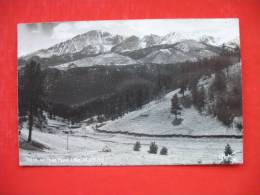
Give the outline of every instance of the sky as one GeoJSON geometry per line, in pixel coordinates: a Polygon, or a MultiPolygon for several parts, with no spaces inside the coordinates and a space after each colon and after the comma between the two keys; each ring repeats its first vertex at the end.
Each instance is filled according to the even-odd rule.
{"type": "Polygon", "coordinates": [[[18,24],[18,57],[29,54],[40,49],[45,49],[63,41],[67,40],[77,35],[93,30],[99,30],[111,33],[112,34],[119,34],[125,36],[135,35],[141,37],[145,35],[154,34],[162,36],[172,32],[175,32],[187,35],[192,38],[204,35],[209,35],[222,40],[227,41],[239,38],[239,23],[238,19],[153,19],[155,20],[146,19],[144,20],[114,20],[92,21],[64,22],[38,23],[18,24]]]}

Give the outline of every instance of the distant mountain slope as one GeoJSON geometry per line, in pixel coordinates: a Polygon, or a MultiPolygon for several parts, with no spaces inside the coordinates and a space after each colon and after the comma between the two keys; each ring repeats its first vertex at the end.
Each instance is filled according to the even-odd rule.
{"type": "Polygon", "coordinates": [[[163,64],[167,64],[181,62],[188,61],[186,60],[192,61],[196,61],[196,58],[191,58],[183,53],[184,52],[178,51],[175,49],[170,48],[168,49],[161,49],[150,53],[150,54],[140,60],[144,63],[150,63],[163,64]]]}
{"type": "Polygon", "coordinates": [[[209,58],[217,56],[221,53],[221,48],[216,47],[212,46],[193,40],[185,40],[178,42],[174,44],[164,45],[154,45],[150,47],[138,49],[136,40],[140,40],[135,37],[130,38],[133,42],[130,43],[131,47],[136,47],[136,50],[121,50],[122,48],[126,48],[130,44],[127,44],[129,40],[120,44],[120,48],[112,48],[115,52],[102,53],[98,55],[82,57],[78,59],[74,60],[68,60],[68,62],[63,63],[59,63],[53,67],[63,70],[66,70],[71,68],[82,67],[87,67],[95,65],[119,65],[142,64],[152,63],[161,64],[171,64],[180,62],[191,61],[197,61],[198,59],[209,58]],[[114,53],[119,50],[121,52],[114,53]]]}
{"type": "Polygon", "coordinates": [[[140,38],[136,36],[131,36],[129,37],[117,45],[112,48],[111,51],[114,52],[120,53],[126,51],[136,50],[141,48],[140,43],[140,38]]]}
{"type": "Polygon", "coordinates": [[[95,65],[124,65],[137,64],[138,62],[131,58],[126,56],[120,55],[116,53],[106,53],[108,54],[103,54],[93,57],[88,57],[84,58],[74,61],[62,64],[53,67],[62,70],[66,70],[70,68],[83,67],[87,67],[95,65]]]}
{"type": "Polygon", "coordinates": [[[105,52],[110,51],[113,46],[119,43],[123,40],[123,37],[118,35],[113,36],[109,33],[95,30],[93,30],[86,33],[78,35],[68,40],[55,45],[47,49],[43,49],[33,53],[26,57],[37,56],[44,58],[47,58],[53,56],[53,55],[57,56],[61,56],[67,54],[71,54],[79,52],[85,49],[85,52],[89,54],[97,54],[105,52]]]}
{"type": "Polygon", "coordinates": [[[160,36],[151,34],[152,35],[146,35],[142,38],[140,38],[136,36],[131,36],[124,40],[119,44],[113,47],[111,51],[117,52],[120,53],[129,51],[138,50],[140,49],[152,47],[152,46],[162,44],[160,36]]]}
{"type": "Polygon", "coordinates": [[[140,44],[142,48],[145,48],[152,47],[152,46],[161,44],[161,37],[157,35],[152,34],[150,35],[146,35],[141,39],[141,43],[140,44]]]}
{"type": "Polygon", "coordinates": [[[220,55],[219,54],[219,53],[213,49],[202,43],[198,42],[194,40],[185,40],[177,43],[168,48],[156,50],[152,52],[140,60],[144,63],[150,63],[167,64],[180,62],[189,61],[196,61],[201,58],[209,58],[220,55]]]}

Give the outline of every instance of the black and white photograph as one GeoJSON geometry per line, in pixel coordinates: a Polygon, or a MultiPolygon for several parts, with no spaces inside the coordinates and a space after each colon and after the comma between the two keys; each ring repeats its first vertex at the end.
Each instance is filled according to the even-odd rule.
{"type": "Polygon", "coordinates": [[[243,164],[243,136],[242,91],[239,20],[234,17],[224,19],[153,19],[92,21],[25,23],[17,25],[18,45],[18,121],[19,161],[21,166],[109,166],[132,165],[174,165],[243,164]]]}

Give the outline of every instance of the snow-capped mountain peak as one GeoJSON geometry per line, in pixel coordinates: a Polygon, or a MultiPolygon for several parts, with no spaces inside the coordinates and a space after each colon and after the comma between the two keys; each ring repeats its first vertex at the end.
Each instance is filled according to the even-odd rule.
{"type": "Polygon", "coordinates": [[[175,43],[183,40],[187,38],[185,36],[181,34],[176,32],[171,32],[173,33],[169,33],[162,37],[160,43],[161,44],[173,44],[175,43]]]}
{"type": "Polygon", "coordinates": [[[123,37],[119,35],[111,35],[110,33],[97,30],[93,30],[87,32],[83,34],[78,35],[68,40],[57,44],[47,49],[43,49],[33,53],[29,56],[33,55],[45,58],[48,57],[54,56],[59,56],[67,54],[71,54],[82,51],[84,49],[89,48],[91,53],[93,54],[97,54],[110,51],[113,46],[120,43],[123,39],[123,37]]]}

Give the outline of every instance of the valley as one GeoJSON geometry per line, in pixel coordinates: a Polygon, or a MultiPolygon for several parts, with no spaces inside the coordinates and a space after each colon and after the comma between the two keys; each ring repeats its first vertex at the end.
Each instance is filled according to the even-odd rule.
{"type": "MultiPolygon", "coordinates": [[[[151,165],[192,164],[220,164],[224,157],[224,149],[226,144],[229,143],[234,151],[233,159],[233,163],[242,163],[242,152],[241,132],[234,127],[228,128],[224,126],[215,119],[209,116],[204,117],[199,115],[197,111],[192,108],[185,110],[182,116],[184,120],[181,126],[174,126],[171,124],[172,118],[167,105],[170,101],[169,97],[179,91],[177,90],[168,94],[160,100],[156,102],[152,102],[146,105],[140,110],[131,112],[120,119],[103,123],[95,122],[89,123],[90,118],[80,123],[81,127],[71,128],[69,123],[64,123],[59,119],[53,120],[49,120],[48,124],[53,127],[52,132],[44,132],[40,130],[33,131],[34,140],[44,145],[47,149],[42,149],[36,148],[32,150],[25,150],[26,146],[20,149],[20,159],[21,165],[31,165],[35,166],[44,165],[99,165],[103,166],[116,165],[151,165]],[[157,154],[148,154],[150,142],[155,142],[159,148],[168,147],[168,155],[164,156],[157,154]],[[145,133],[150,136],[121,134],[116,132],[118,130],[125,132],[135,132],[139,134],[145,133]],[[133,151],[133,147],[136,141],[141,142],[141,147],[140,151],[133,151]],[[173,133],[186,136],[188,135],[192,137],[183,137],[177,136],[168,137],[166,136],[173,133]],[[203,135],[216,135],[219,137],[193,137],[191,136],[201,136],[203,135]],[[107,133],[98,131],[97,127],[101,129],[108,131],[107,133]],[[65,130],[70,132],[69,136],[64,133],[65,130]],[[156,137],[155,134],[162,135],[166,137],[156,137]],[[152,119],[146,118],[151,116],[152,119]]],[[[24,139],[28,133],[28,129],[24,128],[21,131],[21,135],[24,139]]],[[[24,143],[20,137],[20,146],[24,143]]]]}
{"type": "Polygon", "coordinates": [[[243,131],[240,52],[239,40],[235,39],[224,42],[211,36],[194,37],[174,32],[163,35],[150,34],[142,36],[113,34],[98,30],[92,30],[67,40],[18,58],[19,131],[20,159],[20,165],[24,166],[53,165],[99,165],[103,166],[118,165],[160,165],[183,164],[238,164],[243,163],[243,131]],[[232,147],[232,154],[225,155],[226,146],[232,147]]]}

